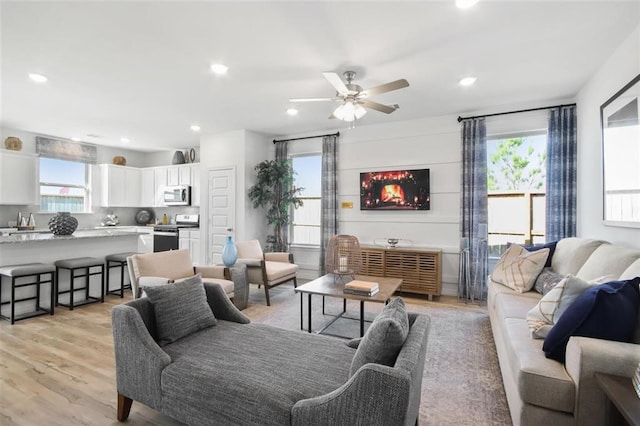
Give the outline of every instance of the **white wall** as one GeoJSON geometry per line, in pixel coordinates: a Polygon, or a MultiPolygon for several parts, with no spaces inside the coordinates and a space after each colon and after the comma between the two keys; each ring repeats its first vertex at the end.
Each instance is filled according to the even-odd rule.
{"type": "Polygon", "coordinates": [[[578,203],[577,207],[578,221],[578,236],[600,239],[633,247],[640,247],[640,229],[608,226],[603,224],[602,217],[603,202],[600,115],[600,106],[619,90],[640,73],[640,25],[619,47],[580,91],[577,96],[578,128],[578,203]]]}
{"type": "Polygon", "coordinates": [[[234,238],[238,240],[258,239],[264,240],[266,225],[263,213],[253,209],[247,195],[247,190],[255,181],[254,165],[268,158],[269,137],[254,132],[243,130],[236,130],[219,134],[209,135],[203,135],[200,142],[201,184],[201,238],[205,241],[204,250],[209,250],[208,233],[208,171],[213,169],[230,168],[235,170],[236,189],[235,194],[235,227],[234,238]]]}

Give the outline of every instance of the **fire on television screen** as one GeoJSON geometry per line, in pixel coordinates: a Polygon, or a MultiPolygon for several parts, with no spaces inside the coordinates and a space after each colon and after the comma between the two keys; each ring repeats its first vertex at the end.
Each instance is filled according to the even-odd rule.
{"type": "Polygon", "coordinates": [[[360,173],[360,210],[430,210],[430,186],[429,169],[413,170],[380,171],[360,173]]]}

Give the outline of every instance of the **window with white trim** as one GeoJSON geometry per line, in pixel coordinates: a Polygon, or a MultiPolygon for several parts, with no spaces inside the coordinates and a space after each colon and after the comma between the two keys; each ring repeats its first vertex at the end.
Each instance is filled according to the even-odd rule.
{"type": "Polygon", "coordinates": [[[50,158],[45,158],[41,157],[39,160],[40,190],[40,211],[45,212],[58,212],[62,211],[71,212],[90,212],[91,208],[90,195],[91,191],[90,166],[84,163],[50,158]]]}
{"type": "Polygon", "coordinates": [[[292,221],[290,236],[290,243],[294,245],[302,245],[319,246],[321,235],[320,229],[321,225],[321,192],[322,158],[321,154],[291,156],[292,165],[295,175],[295,186],[298,188],[304,188],[299,197],[303,202],[303,206],[293,209],[291,215],[292,221]]]}

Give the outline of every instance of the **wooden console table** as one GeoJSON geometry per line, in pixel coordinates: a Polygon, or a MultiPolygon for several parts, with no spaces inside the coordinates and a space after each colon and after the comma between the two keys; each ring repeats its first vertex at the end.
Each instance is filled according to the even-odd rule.
{"type": "Polygon", "coordinates": [[[640,400],[634,389],[630,378],[617,376],[601,373],[595,373],[595,377],[597,382],[608,398],[607,413],[607,425],[640,425],[640,400]]]}
{"type": "Polygon", "coordinates": [[[374,276],[399,278],[403,279],[402,292],[428,295],[430,300],[435,296],[440,296],[442,289],[442,269],[441,262],[442,254],[441,250],[413,248],[387,248],[363,245],[361,249],[362,253],[362,268],[359,274],[374,276]]]}

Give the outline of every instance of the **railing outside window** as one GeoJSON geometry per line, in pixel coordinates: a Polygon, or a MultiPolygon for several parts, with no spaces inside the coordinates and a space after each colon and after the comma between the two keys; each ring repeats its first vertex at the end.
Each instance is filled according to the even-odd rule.
{"type": "Polygon", "coordinates": [[[525,245],[543,243],[545,242],[545,213],[546,195],[544,191],[496,191],[488,194],[488,239],[489,257],[498,257],[505,251],[508,242],[525,245]]]}
{"type": "Polygon", "coordinates": [[[303,206],[293,209],[293,222],[291,226],[291,243],[297,245],[313,245],[320,246],[321,197],[299,197],[303,202],[303,206]]]}

